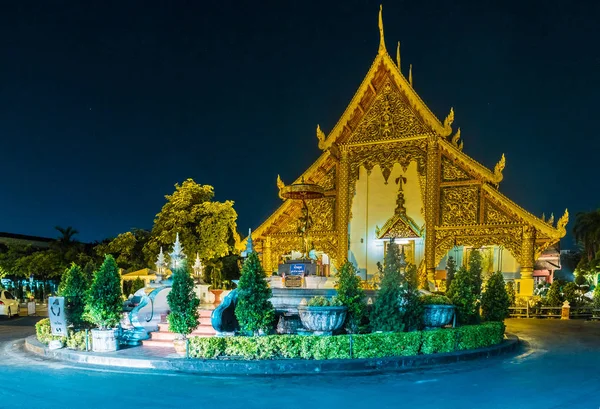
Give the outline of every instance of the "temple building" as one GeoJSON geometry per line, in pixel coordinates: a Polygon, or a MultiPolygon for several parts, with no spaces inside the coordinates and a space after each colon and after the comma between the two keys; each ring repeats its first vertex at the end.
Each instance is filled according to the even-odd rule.
{"type": "Polygon", "coordinates": [[[307,228],[310,246],[318,256],[318,263],[329,266],[333,274],[336,265],[347,259],[355,264],[363,279],[370,280],[377,273],[377,263],[383,261],[387,246],[392,239],[402,247],[408,261],[417,265],[421,276],[430,287],[443,288],[447,256],[452,255],[459,266],[467,261],[472,248],[483,252],[484,272],[501,271],[516,281],[519,293],[524,296],[533,295],[533,272],[538,258],[565,235],[568,211],[556,222],[534,216],[502,194],[499,189],[505,162],[503,154],[492,171],[464,153],[460,130],[453,130],[454,112],[452,108],[442,122],[429,109],[413,88],[411,67],[407,77],[401,72],[399,42],[395,60],[389,55],[385,44],[381,9],[379,16],[380,43],[377,54],[369,70],[337,124],[327,134],[317,125],[316,134],[321,154],[309,168],[287,187],[279,178],[278,184],[283,204],[251,234],[255,248],[261,254],[263,266],[268,273],[277,271],[285,256],[302,250],[307,228]],[[285,189],[302,184],[311,184],[323,190],[315,200],[293,200],[281,194],[285,189]],[[303,220],[306,229],[299,231],[299,220],[303,220]]]}

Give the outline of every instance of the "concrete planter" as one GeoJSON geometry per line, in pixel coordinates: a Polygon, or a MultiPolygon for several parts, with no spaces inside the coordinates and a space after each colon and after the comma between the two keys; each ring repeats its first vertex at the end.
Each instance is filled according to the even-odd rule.
{"type": "Polygon", "coordinates": [[[429,329],[440,328],[451,323],[454,315],[454,311],[455,307],[452,305],[433,304],[429,305],[425,305],[423,315],[423,322],[426,328],[429,329]]]}
{"type": "Polygon", "coordinates": [[[118,329],[109,329],[105,330],[95,329],[91,329],[92,337],[92,350],[95,352],[115,352],[118,348],[118,339],[117,341],[118,329]]]}
{"type": "Polygon", "coordinates": [[[185,339],[177,339],[177,338],[173,340],[173,344],[176,352],[181,356],[185,356],[186,354],[187,344],[187,340],[185,339]]]}
{"type": "Polygon", "coordinates": [[[343,306],[311,307],[302,305],[298,307],[299,316],[304,327],[309,330],[314,332],[315,335],[331,335],[333,331],[340,329],[344,322],[347,311],[347,307],[343,306]]]}

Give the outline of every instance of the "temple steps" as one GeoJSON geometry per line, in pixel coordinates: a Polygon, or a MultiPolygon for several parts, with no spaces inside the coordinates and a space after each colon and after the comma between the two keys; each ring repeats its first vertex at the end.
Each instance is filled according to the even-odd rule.
{"type": "MultiPolygon", "coordinates": [[[[177,334],[169,331],[168,324],[165,317],[162,322],[158,324],[159,331],[150,333],[150,339],[142,341],[143,347],[173,348],[173,341],[177,334]]],[[[188,337],[211,337],[216,335],[216,331],[212,327],[210,318],[214,307],[210,306],[210,307],[203,306],[199,311],[199,317],[200,324],[188,337]]]]}

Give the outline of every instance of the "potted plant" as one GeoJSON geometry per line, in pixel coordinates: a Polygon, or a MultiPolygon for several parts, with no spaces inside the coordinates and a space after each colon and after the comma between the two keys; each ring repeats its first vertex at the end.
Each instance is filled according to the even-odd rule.
{"type": "Polygon", "coordinates": [[[106,255],[104,261],[99,270],[95,273],[93,282],[87,296],[87,303],[85,307],[85,318],[90,322],[96,325],[98,329],[92,329],[93,349],[94,352],[110,352],[118,350],[118,338],[117,340],[118,328],[122,314],[122,294],[119,269],[115,260],[112,255],[106,255]]]}
{"type": "Polygon", "coordinates": [[[425,295],[420,298],[424,308],[423,315],[423,323],[427,329],[439,328],[449,324],[452,320],[454,316],[454,306],[449,298],[443,295],[438,295],[433,294],[429,295],[425,295]]]}
{"type": "Polygon", "coordinates": [[[306,305],[300,305],[298,308],[300,318],[302,323],[305,328],[311,331],[316,335],[331,335],[333,331],[340,329],[344,323],[348,309],[336,296],[329,299],[322,296],[317,296],[310,299],[306,305]]]}
{"type": "Polygon", "coordinates": [[[173,281],[172,288],[167,297],[167,301],[170,309],[167,319],[169,326],[169,330],[177,334],[173,342],[176,352],[183,356],[186,352],[187,336],[197,328],[199,324],[199,319],[198,308],[200,301],[194,290],[194,281],[190,271],[187,269],[185,261],[183,265],[177,268],[173,272],[173,281]]]}

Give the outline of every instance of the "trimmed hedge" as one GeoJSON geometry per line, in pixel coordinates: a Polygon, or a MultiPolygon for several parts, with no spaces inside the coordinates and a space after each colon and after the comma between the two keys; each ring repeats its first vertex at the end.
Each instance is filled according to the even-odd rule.
{"type": "MultiPolygon", "coordinates": [[[[48,345],[50,341],[57,340],[61,341],[64,347],[66,342],[67,348],[77,350],[86,350],[85,331],[78,331],[68,330],[68,337],[56,336],[52,335],[51,332],[50,320],[48,318],[44,318],[36,323],[35,327],[36,329],[36,336],[39,342],[48,345]]],[[[90,334],[88,342],[90,350],[92,346],[92,338],[90,334]]]]}
{"type": "Polygon", "coordinates": [[[453,329],[407,332],[328,336],[277,335],[248,337],[212,337],[208,338],[194,337],[189,338],[189,347],[190,357],[205,359],[223,358],[253,360],[262,359],[313,359],[317,360],[330,359],[375,358],[408,356],[449,352],[486,347],[500,343],[504,338],[504,324],[499,322],[490,322],[479,325],[465,326],[453,329]]]}

